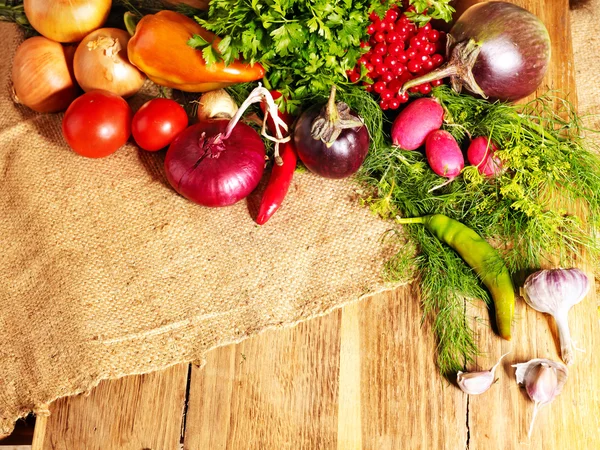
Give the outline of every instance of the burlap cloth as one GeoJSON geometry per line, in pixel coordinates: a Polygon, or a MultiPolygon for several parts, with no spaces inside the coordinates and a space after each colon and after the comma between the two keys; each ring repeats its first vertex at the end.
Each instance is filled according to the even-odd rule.
{"type": "MultiPolygon", "coordinates": [[[[309,174],[297,174],[284,207],[263,227],[253,223],[257,197],[225,209],[203,209],[178,196],[167,184],[162,168],[163,154],[149,154],[129,145],[106,159],[94,160],[79,157],[68,149],[61,136],[61,114],[41,115],[13,103],[10,94],[10,63],[20,36],[14,25],[1,23],[0,28],[0,183],[0,435],[10,431],[16,418],[60,397],[88,390],[104,379],[158,370],[177,363],[201,359],[210,348],[241,340],[270,327],[291,325],[329,311],[384,287],[381,268],[394,249],[381,240],[389,226],[356,203],[356,185],[349,181],[328,181],[309,174]]],[[[598,97],[599,38],[595,26],[600,16],[600,0],[573,14],[573,29],[580,111],[600,113],[598,97]]]]}

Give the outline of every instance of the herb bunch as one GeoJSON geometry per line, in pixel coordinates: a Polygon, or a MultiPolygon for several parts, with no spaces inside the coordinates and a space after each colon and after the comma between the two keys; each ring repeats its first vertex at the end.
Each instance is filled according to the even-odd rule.
{"type": "MultiPolygon", "coordinates": [[[[363,88],[348,82],[347,72],[355,67],[357,60],[365,50],[359,45],[368,38],[366,31],[370,13],[374,12],[381,17],[393,6],[401,6],[400,0],[212,0],[207,19],[196,18],[199,23],[222,38],[217,49],[199,36],[194,36],[188,44],[202,51],[207,64],[222,60],[227,64],[241,57],[251,63],[260,62],[268,70],[264,82],[267,87],[281,91],[290,109],[298,108],[306,99],[319,94],[326,95],[334,83],[340,91],[363,88]]],[[[422,24],[434,16],[450,21],[453,10],[449,5],[450,0],[408,0],[407,4],[415,4],[414,18],[422,24]]]]}
{"type": "MultiPolygon", "coordinates": [[[[441,213],[460,221],[473,229],[497,247],[514,278],[548,263],[570,266],[585,252],[594,259],[598,256],[597,227],[600,221],[600,157],[584,145],[582,125],[571,104],[549,94],[524,105],[510,105],[457,94],[445,85],[432,91],[445,108],[445,129],[466,145],[470,136],[489,136],[502,149],[496,154],[504,161],[505,173],[492,180],[482,177],[474,166],[465,168],[461,176],[442,189],[428,192],[441,181],[429,168],[423,153],[403,151],[386,145],[375,146],[368,155],[361,174],[362,180],[375,187],[375,194],[363,200],[377,213],[384,217],[410,217],[441,213]]],[[[419,279],[425,318],[431,321],[438,340],[438,366],[444,374],[454,373],[477,355],[475,336],[466,315],[465,301],[481,299],[490,304],[490,298],[475,274],[452,249],[442,244],[421,226],[410,225],[397,232],[409,244],[386,265],[386,274],[390,280],[419,279]]]]}

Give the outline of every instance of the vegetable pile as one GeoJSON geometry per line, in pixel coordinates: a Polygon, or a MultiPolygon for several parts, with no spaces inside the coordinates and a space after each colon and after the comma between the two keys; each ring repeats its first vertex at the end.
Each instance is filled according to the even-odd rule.
{"type": "MultiPolygon", "coordinates": [[[[174,191],[191,201],[207,207],[229,206],[247,197],[268,176],[255,222],[264,226],[282,206],[298,163],[317,175],[332,178],[355,177],[361,184],[362,202],[379,215],[398,224],[394,235],[408,244],[386,266],[387,279],[419,280],[424,311],[438,338],[438,364],[442,374],[459,374],[459,386],[467,393],[480,394],[490,388],[494,371],[463,373],[478,353],[473,332],[465,316],[465,300],[482,299],[494,307],[498,335],[511,340],[517,275],[548,264],[574,266],[583,253],[597,257],[596,228],[600,219],[600,158],[586,146],[579,118],[567,100],[548,94],[521,105],[510,103],[534,92],[540,86],[550,59],[550,41],[544,23],[525,9],[503,2],[489,2],[470,7],[446,34],[434,28],[430,19],[452,21],[451,0],[212,0],[207,13],[181,5],[179,10],[145,9],[137,2],[120,2],[128,11],[119,28],[105,26],[111,2],[96,0],[83,12],[80,3],[28,1],[23,6],[0,7],[0,14],[42,34],[24,41],[14,57],[12,76],[18,102],[45,114],[64,110],[63,133],[67,144],[79,155],[96,158],[113,154],[132,136],[139,147],[150,152],[166,149],[165,174],[174,191]],[[135,94],[145,81],[194,95],[194,101],[182,105],[168,98],[154,98],[133,113],[125,98],[135,94]],[[586,215],[561,206],[577,203],[586,215]]],[[[525,283],[524,296],[533,308],[556,316],[566,364],[573,360],[566,312],[588,292],[580,271],[567,272],[544,272],[525,283]],[[581,289],[554,289],[550,304],[536,293],[550,290],[539,279],[567,277],[576,273],[581,289]]],[[[552,395],[540,396],[534,392],[536,375],[524,368],[517,372],[537,406],[551,402],[564,381],[562,365],[542,360],[534,369],[551,378],[552,395]]]]}

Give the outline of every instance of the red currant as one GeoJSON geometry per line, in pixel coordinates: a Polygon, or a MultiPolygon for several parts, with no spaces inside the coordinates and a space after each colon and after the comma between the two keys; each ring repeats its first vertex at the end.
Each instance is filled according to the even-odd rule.
{"type": "Polygon", "coordinates": [[[395,75],[391,72],[389,71],[382,74],[381,79],[383,82],[387,83],[391,82],[395,79],[395,75]]]}
{"type": "Polygon", "coordinates": [[[383,31],[387,30],[389,23],[389,22],[384,21],[380,21],[376,23],[376,27],[379,31],[383,31]]]}
{"type": "Polygon", "coordinates": [[[382,92],[386,89],[386,83],[383,82],[383,81],[379,81],[375,83],[374,82],[373,89],[375,92],[380,94],[382,92]]]}
{"type": "Polygon", "coordinates": [[[394,110],[399,108],[400,104],[400,100],[397,98],[392,98],[389,102],[389,108],[394,110]]]}
{"type": "Polygon", "coordinates": [[[381,20],[375,11],[372,11],[369,16],[369,19],[373,22],[377,22],[375,21],[381,20]]]}
{"type": "Polygon", "coordinates": [[[432,27],[430,22],[428,22],[419,29],[427,33],[431,31],[432,29],[432,27]]]}
{"type": "Polygon", "coordinates": [[[385,35],[383,32],[379,31],[380,32],[375,33],[374,38],[376,42],[381,43],[385,41],[385,35]]]}
{"type": "Polygon", "coordinates": [[[398,64],[398,60],[393,56],[391,55],[389,55],[385,57],[383,62],[389,69],[393,68],[398,64]]]}
{"type": "Polygon", "coordinates": [[[394,79],[390,84],[389,82],[388,87],[392,92],[396,93],[400,90],[402,86],[402,82],[398,79],[394,79]]]}
{"type": "Polygon", "coordinates": [[[419,50],[423,48],[423,41],[417,37],[414,37],[410,39],[410,48],[412,49],[419,50]]]}
{"type": "Polygon", "coordinates": [[[370,62],[375,66],[376,66],[383,63],[383,59],[381,55],[379,54],[375,54],[371,57],[370,62]]]}
{"type": "Polygon", "coordinates": [[[412,60],[408,62],[407,67],[410,72],[415,73],[419,72],[421,69],[421,64],[416,60],[412,60]]]}
{"type": "Polygon", "coordinates": [[[388,89],[386,89],[380,93],[381,99],[385,101],[389,101],[393,96],[393,92],[390,90],[388,89]]]}
{"type": "Polygon", "coordinates": [[[369,24],[367,28],[367,33],[370,35],[374,34],[376,32],[376,28],[373,24],[369,24]]]}
{"type": "Polygon", "coordinates": [[[397,43],[392,43],[388,48],[388,54],[393,56],[398,57],[403,51],[403,50],[402,46],[397,43]]]}
{"type": "Polygon", "coordinates": [[[419,93],[420,91],[419,86],[415,86],[411,88],[410,87],[409,92],[414,93],[419,93]]]}
{"type": "Polygon", "coordinates": [[[381,109],[384,110],[385,110],[389,109],[389,105],[387,101],[381,100],[379,104],[381,109]]]}
{"type": "Polygon", "coordinates": [[[373,72],[375,67],[372,63],[368,62],[364,64],[365,68],[367,71],[368,72],[373,72]]]}
{"type": "Polygon", "coordinates": [[[407,26],[411,23],[407,16],[403,14],[398,21],[398,24],[402,26],[407,26]]]}
{"type": "Polygon", "coordinates": [[[378,75],[382,75],[387,72],[388,72],[388,68],[383,64],[379,64],[381,65],[376,66],[375,70],[378,75]]]}
{"type": "Polygon", "coordinates": [[[424,62],[422,66],[425,71],[428,72],[434,69],[435,67],[435,66],[434,62],[430,59],[429,59],[425,62],[424,62]]]}
{"type": "Polygon", "coordinates": [[[434,64],[435,68],[436,67],[443,63],[444,59],[442,55],[438,54],[435,54],[431,56],[431,59],[434,64]]]}
{"type": "Polygon", "coordinates": [[[394,43],[400,40],[400,39],[397,33],[393,32],[395,33],[388,33],[386,38],[386,42],[389,44],[394,43]]]}
{"type": "Polygon", "coordinates": [[[429,61],[431,61],[430,57],[426,54],[421,54],[423,53],[419,54],[417,59],[416,60],[422,64],[420,65],[423,65],[429,61]]]}
{"type": "Polygon", "coordinates": [[[365,91],[371,93],[373,90],[373,85],[368,83],[363,84],[365,87],[365,91]]]}
{"type": "Polygon", "coordinates": [[[388,49],[386,45],[384,43],[380,43],[376,45],[374,49],[374,53],[380,55],[385,55],[387,52],[388,54],[388,49]]]}
{"type": "Polygon", "coordinates": [[[432,29],[428,34],[428,40],[431,42],[436,42],[438,41],[440,37],[440,33],[436,30],[432,29]]]}
{"type": "Polygon", "coordinates": [[[402,74],[406,72],[407,68],[406,66],[402,64],[398,64],[395,68],[394,71],[397,76],[401,76],[402,74]]]}
{"type": "Polygon", "coordinates": [[[349,75],[349,79],[351,83],[355,83],[360,79],[360,75],[359,74],[355,72],[351,72],[349,75]]]}
{"type": "Polygon", "coordinates": [[[406,53],[404,52],[403,52],[397,55],[397,57],[398,61],[401,63],[407,63],[408,61],[408,57],[406,53]]]}
{"type": "Polygon", "coordinates": [[[402,94],[398,95],[398,100],[399,98],[400,103],[404,103],[408,102],[409,98],[409,97],[408,93],[404,92],[402,94]]]}
{"type": "Polygon", "coordinates": [[[414,48],[410,48],[406,51],[406,55],[408,59],[409,60],[413,60],[417,57],[418,53],[414,48]]]}
{"type": "Polygon", "coordinates": [[[370,48],[370,46],[368,42],[364,42],[364,41],[360,43],[360,48],[370,48]]]}
{"type": "Polygon", "coordinates": [[[428,83],[426,83],[419,86],[419,92],[422,94],[429,94],[431,91],[431,85],[428,83]]]}
{"type": "Polygon", "coordinates": [[[431,82],[431,84],[433,87],[437,87],[442,85],[443,84],[443,80],[441,79],[437,79],[439,80],[435,80],[431,82]]]}
{"type": "Polygon", "coordinates": [[[386,20],[390,22],[395,22],[398,18],[398,12],[392,9],[391,9],[386,12],[385,19],[386,20]]]}

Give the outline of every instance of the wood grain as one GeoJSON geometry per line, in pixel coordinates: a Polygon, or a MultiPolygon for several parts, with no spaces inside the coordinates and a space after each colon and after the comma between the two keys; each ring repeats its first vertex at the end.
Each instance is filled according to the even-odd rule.
{"type": "MultiPolygon", "coordinates": [[[[483,354],[470,369],[488,369],[502,353],[512,350],[496,373],[498,381],[485,395],[468,397],[440,376],[435,366],[435,343],[428,323],[421,324],[418,290],[413,286],[381,294],[293,328],[266,332],[239,344],[216,349],[209,354],[204,368],[192,367],[184,439],[184,450],[241,449],[432,449],[507,450],[524,448],[589,450],[600,448],[600,358],[595,350],[600,344],[600,331],[596,301],[592,295],[573,309],[570,320],[574,337],[587,352],[578,354],[563,393],[539,414],[531,442],[525,441],[533,404],[516,384],[511,364],[542,356],[558,360],[556,330],[550,318],[531,310],[518,300],[513,342],[503,341],[490,331],[487,310],[477,303],[472,308],[483,354]]],[[[188,368],[183,364],[166,372],[102,383],[90,396],[65,399],[52,405],[44,449],[149,449],[158,450],[178,448],[188,368]]],[[[541,94],[549,87],[567,93],[576,102],[567,0],[515,0],[544,20],[553,38],[553,58],[541,94]]],[[[459,2],[459,11],[476,1],[459,2]]]]}
{"type": "Polygon", "coordinates": [[[204,369],[195,367],[192,372],[184,446],[184,450],[227,449],[332,449],[336,447],[338,414],[341,312],[337,311],[329,316],[301,324],[295,328],[267,332],[239,344],[217,349],[209,354],[204,369]]]}
{"type": "Polygon", "coordinates": [[[157,373],[129,377],[102,383],[87,396],[83,395],[59,400],[50,406],[51,415],[48,420],[43,447],[33,447],[32,450],[134,450],[150,449],[163,450],[179,450],[189,364],[181,364],[157,373]]]}

